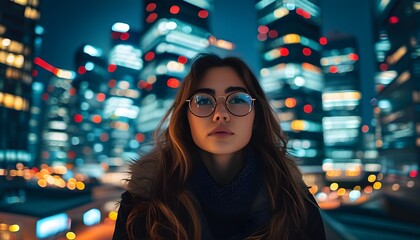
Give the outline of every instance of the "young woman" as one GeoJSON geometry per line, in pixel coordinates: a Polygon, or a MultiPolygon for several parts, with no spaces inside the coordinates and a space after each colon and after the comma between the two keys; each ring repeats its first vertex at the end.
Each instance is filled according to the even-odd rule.
{"type": "Polygon", "coordinates": [[[213,240],[231,239],[325,239],[324,227],[316,202],[308,190],[302,179],[302,175],[294,161],[286,153],[286,139],[258,81],[247,65],[240,59],[233,57],[222,58],[209,54],[200,54],[194,61],[190,71],[184,80],[172,105],[158,130],[156,146],[152,151],[132,164],[130,170],[131,176],[127,184],[127,190],[122,196],[113,239],[174,239],[178,240],[193,239],[213,240]],[[165,120],[168,125],[163,127],[165,120]]]}

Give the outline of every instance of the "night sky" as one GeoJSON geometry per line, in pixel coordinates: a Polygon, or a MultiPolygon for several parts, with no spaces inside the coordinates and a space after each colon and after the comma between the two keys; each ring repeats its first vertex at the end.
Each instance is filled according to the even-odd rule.
{"type": "MultiPolygon", "coordinates": [[[[44,29],[43,45],[40,57],[56,67],[72,70],[74,66],[73,57],[76,49],[83,44],[87,43],[102,49],[107,53],[110,47],[110,27],[117,21],[128,23],[134,30],[141,30],[143,18],[142,13],[143,4],[141,0],[42,0],[41,5],[41,17],[40,24],[44,29]]],[[[356,36],[359,42],[359,48],[361,75],[362,85],[362,92],[364,92],[363,104],[368,104],[373,95],[373,62],[374,58],[372,38],[371,9],[368,5],[369,0],[321,0],[320,5],[322,9],[322,23],[321,30],[323,35],[335,31],[356,36]]],[[[218,38],[233,42],[236,46],[234,55],[241,57],[247,62],[256,73],[259,69],[258,42],[256,38],[257,27],[254,6],[255,0],[214,0],[214,10],[210,17],[210,25],[212,33],[218,38]]],[[[366,107],[366,111],[371,111],[366,107]]],[[[365,111],[364,115],[369,113],[365,111]]]]}

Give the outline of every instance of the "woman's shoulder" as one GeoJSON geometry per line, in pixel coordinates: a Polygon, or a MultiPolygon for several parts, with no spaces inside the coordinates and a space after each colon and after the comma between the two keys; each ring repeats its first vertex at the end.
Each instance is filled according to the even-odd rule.
{"type": "Polygon", "coordinates": [[[157,163],[156,159],[152,156],[148,156],[132,162],[129,167],[129,174],[131,176],[127,179],[127,183],[125,187],[126,191],[123,195],[125,194],[126,198],[134,198],[147,199],[150,197],[150,193],[153,181],[157,171],[157,163]]]}
{"type": "Polygon", "coordinates": [[[310,239],[318,239],[322,240],[326,239],[323,221],[322,217],[320,213],[320,209],[316,200],[312,194],[309,190],[310,187],[307,187],[306,193],[307,195],[305,203],[307,208],[308,214],[307,234],[312,238],[310,239]]]}
{"type": "Polygon", "coordinates": [[[127,204],[125,205],[132,203],[134,200],[134,198],[132,194],[128,191],[124,191],[121,195],[121,204],[127,204]]]}
{"type": "MultiPolygon", "coordinates": [[[[138,206],[138,201],[136,197],[128,191],[126,191],[121,194],[121,200],[119,203],[118,217],[116,221],[112,240],[124,240],[129,239],[127,230],[126,226],[130,215],[135,207],[138,206]]],[[[144,236],[145,229],[141,227],[145,225],[145,219],[142,217],[136,216],[134,225],[136,225],[135,232],[135,236],[144,236]]],[[[139,239],[145,239],[144,237],[139,239]]],[[[138,239],[140,238],[135,238],[138,239]]]]}

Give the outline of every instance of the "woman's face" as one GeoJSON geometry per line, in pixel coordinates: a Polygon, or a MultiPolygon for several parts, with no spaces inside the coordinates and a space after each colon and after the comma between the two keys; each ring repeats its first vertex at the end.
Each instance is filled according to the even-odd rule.
{"type": "MultiPolygon", "coordinates": [[[[251,139],[255,111],[253,110],[245,116],[235,116],[228,111],[225,104],[225,98],[218,98],[216,107],[213,113],[207,117],[199,117],[188,111],[188,119],[193,140],[198,147],[207,152],[216,156],[220,155],[229,156],[245,147],[251,139]]],[[[244,84],[241,79],[231,67],[216,67],[208,70],[198,85],[197,92],[204,92],[217,97],[224,97],[228,95],[232,92],[243,91],[247,91],[244,84]]]]}

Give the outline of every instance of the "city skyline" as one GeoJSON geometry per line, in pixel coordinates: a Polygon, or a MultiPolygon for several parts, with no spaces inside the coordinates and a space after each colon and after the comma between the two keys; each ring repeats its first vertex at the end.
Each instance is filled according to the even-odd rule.
{"type": "MultiPolygon", "coordinates": [[[[52,1],[45,1],[41,3],[41,14],[40,25],[44,27],[43,43],[41,47],[40,57],[56,67],[75,71],[74,60],[74,55],[77,49],[83,44],[90,44],[103,50],[106,57],[111,46],[110,40],[111,26],[116,22],[120,21],[129,24],[134,30],[139,31],[143,30],[142,0],[122,0],[117,4],[110,1],[91,0],[87,2],[80,0],[62,2],[52,1]],[[64,38],[57,39],[57,36],[69,36],[64,38]],[[94,31],[89,29],[96,27],[99,29],[94,31]],[[77,18],[74,18],[74,12],[77,12],[77,18]],[[81,6],[86,8],[80,11],[81,6]]],[[[375,64],[373,45],[373,16],[372,3],[363,0],[347,1],[320,0],[319,5],[321,9],[321,36],[328,36],[332,34],[342,34],[354,36],[357,42],[360,56],[360,72],[362,97],[361,104],[365,106],[370,106],[370,102],[375,98],[374,84],[375,64]]],[[[213,0],[214,6],[213,14],[210,14],[209,21],[211,32],[218,38],[232,42],[236,47],[232,54],[244,59],[248,63],[255,74],[259,77],[261,65],[259,54],[260,43],[257,39],[257,19],[254,1],[246,0],[240,6],[240,12],[235,0],[213,0]]],[[[360,114],[363,118],[362,123],[370,125],[373,116],[371,108],[365,107],[360,114]]]]}
{"type": "MultiPolygon", "coordinates": [[[[128,167],[151,149],[154,130],[171,105],[196,53],[209,52],[225,56],[238,56],[247,62],[256,75],[279,122],[281,130],[287,138],[285,142],[286,152],[296,160],[304,181],[326,218],[325,230],[331,238],[379,239],[390,237],[409,239],[420,234],[418,230],[420,205],[419,176],[419,132],[420,72],[416,70],[420,63],[420,47],[418,40],[420,29],[420,0],[365,1],[305,0],[157,0],[85,1],[12,0],[0,2],[0,200],[0,238],[15,239],[49,238],[54,235],[71,239],[91,239],[99,233],[111,236],[117,215],[115,202],[119,199],[128,167]],[[221,44],[207,33],[237,45],[233,52],[230,44],[221,44]],[[132,25],[130,31],[125,24],[116,24],[122,22],[132,25]]],[[[259,111],[259,94],[251,93],[258,102],[254,107],[259,111]]]]}
{"type": "MultiPolygon", "coordinates": [[[[88,1],[77,0],[73,1],[41,1],[41,16],[39,24],[44,28],[43,42],[39,56],[56,67],[70,70],[74,70],[74,54],[77,48],[84,44],[90,44],[103,50],[107,54],[111,46],[110,41],[111,26],[118,21],[129,24],[133,29],[139,31],[143,30],[142,21],[143,17],[141,9],[142,0],[122,0],[118,4],[107,1],[94,0],[88,1]]],[[[234,54],[244,59],[251,67],[255,73],[259,72],[260,64],[258,54],[257,25],[255,6],[254,1],[243,1],[239,11],[235,0],[214,0],[214,10],[209,19],[212,33],[217,37],[234,43],[236,47],[234,54]]],[[[363,62],[373,61],[370,26],[369,24],[361,24],[367,22],[371,16],[369,15],[370,7],[361,8],[358,6],[369,5],[363,0],[337,2],[332,0],[320,0],[322,18],[321,31],[324,36],[333,32],[354,35],[360,44],[362,68],[362,75],[371,75],[368,69],[372,66],[363,62]],[[353,16],[357,9],[357,18],[353,16]]]]}

